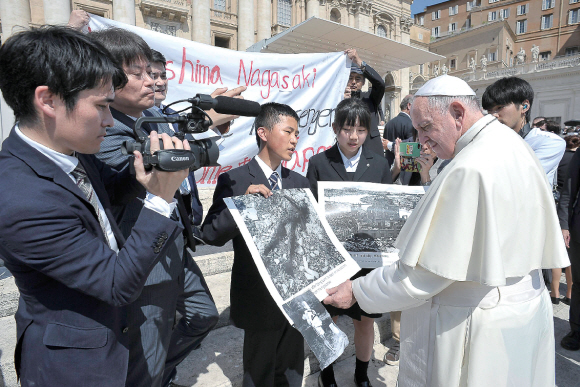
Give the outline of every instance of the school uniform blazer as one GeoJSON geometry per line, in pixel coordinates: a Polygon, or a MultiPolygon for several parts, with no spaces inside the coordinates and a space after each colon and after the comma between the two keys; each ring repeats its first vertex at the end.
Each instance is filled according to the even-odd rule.
{"type": "MultiPolygon", "coordinates": [[[[213,203],[201,227],[202,239],[210,245],[222,246],[228,241],[233,239],[234,259],[232,270],[230,295],[231,303],[231,310],[230,315],[233,322],[238,328],[253,330],[276,330],[282,328],[286,320],[278,307],[269,293],[260,275],[249,250],[234,220],[223,199],[229,197],[243,195],[249,186],[262,184],[269,188],[268,178],[264,174],[257,161],[253,158],[248,164],[229,171],[219,176],[214,194],[213,203]]],[[[282,189],[301,188],[309,188],[308,180],[299,174],[282,167],[281,171],[282,189]]]]}
{"type": "Polygon", "coordinates": [[[166,255],[167,248],[182,229],[178,223],[151,210],[143,209],[135,226],[135,232],[125,241],[115,222],[110,210],[111,203],[121,204],[131,200],[139,189],[139,185],[126,169],[120,172],[111,169],[91,155],[78,154],[79,162],[83,165],[108,218],[120,249],[118,254],[110,249],[93,207],[70,177],[52,161],[22,140],[13,130],[0,151],[0,195],[4,204],[0,207],[0,256],[14,277],[20,292],[19,306],[15,316],[17,328],[17,344],[15,352],[15,366],[23,386],[81,386],[86,387],[125,386],[129,352],[127,347],[125,319],[121,306],[130,303],[138,297],[151,269],[160,258],[166,255]]]}
{"type": "MultiPolygon", "coordinates": [[[[347,176],[347,172],[338,149],[338,143],[334,146],[322,153],[317,154],[310,159],[308,167],[307,175],[313,195],[318,199],[318,181],[350,181],[347,176]]],[[[390,166],[387,160],[383,157],[369,150],[363,144],[360,160],[356,171],[352,181],[379,183],[388,184],[392,183],[390,166]]]]}

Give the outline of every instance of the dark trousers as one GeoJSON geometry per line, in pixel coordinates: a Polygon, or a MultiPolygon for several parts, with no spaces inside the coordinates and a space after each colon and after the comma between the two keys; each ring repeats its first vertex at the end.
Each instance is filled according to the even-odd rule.
{"type": "Polygon", "coordinates": [[[573,284],[572,287],[572,295],[570,303],[569,321],[572,331],[580,331],[580,242],[571,237],[570,242],[569,256],[571,263],[571,268],[573,284]]]}
{"type": "Polygon", "coordinates": [[[304,340],[301,334],[286,321],[282,329],[270,331],[254,330],[245,330],[244,336],[243,359],[244,374],[243,387],[300,387],[302,383],[304,370],[304,340]]]}

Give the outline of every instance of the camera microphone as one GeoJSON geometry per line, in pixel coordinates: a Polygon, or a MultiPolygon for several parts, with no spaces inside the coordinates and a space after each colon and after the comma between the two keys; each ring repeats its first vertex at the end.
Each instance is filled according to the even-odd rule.
{"type": "Polygon", "coordinates": [[[235,98],[223,96],[218,96],[213,99],[210,95],[202,94],[198,94],[193,98],[188,99],[189,102],[203,110],[208,110],[212,109],[221,114],[227,114],[252,117],[257,116],[260,112],[261,107],[259,103],[239,98],[235,98]]]}

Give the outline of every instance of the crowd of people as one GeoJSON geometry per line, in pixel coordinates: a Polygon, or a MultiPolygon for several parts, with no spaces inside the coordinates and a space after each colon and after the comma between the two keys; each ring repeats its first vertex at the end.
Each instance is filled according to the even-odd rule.
{"type": "MultiPolygon", "coordinates": [[[[311,158],[306,177],[281,166],[292,158],[298,143],[298,116],[291,106],[273,102],[263,104],[254,124],[258,153],[249,163],[219,175],[212,205],[204,220],[194,176],[186,170],[172,172],[143,168],[143,155],[135,150],[133,158],[121,152],[121,144],[131,139],[138,117],[162,117],[177,114],[163,105],[168,89],[165,57],[132,32],[114,28],[84,34],[78,30],[89,21],[83,10],[72,13],[71,27],[44,26],[13,35],[0,48],[0,89],[17,120],[0,153],[0,193],[9,205],[0,207],[0,254],[20,290],[15,367],[22,386],[171,386],[178,365],[199,345],[218,321],[217,307],[191,252],[200,241],[217,247],[233,240],[234,257],[231,285],[231,318],[235,326],[244,330],[243,386],[302,386],[304,370],[304,339],[286,319],[269,292],[223,198],[254,193],[268,198],[278,189],[309,188],[317,198],[319,181],[348,181],[427,186],[426,194],[408,219],[397,241],[400,260],[390,266],[360,272],[330,292],[324,303],[334,320],[342,314],[353,319],[356,360],[353,378],[359,387],[371,387],[367,371],[374,344],[374,319],[390,311],[394,344],[384,357],[388,365],[400,365],[399,386],[482,386],[497,385],[554,386],[555,364],[552,303],[560,302],[559,280],[564,267],[569,286],[564,301],[570,303],[570,332],[560,343],[565,349],[580,350],[580,293],[571,283],[580,281],[580,265],[573,262],[580,252],[580,228],[576,224],[580,175],[579,138],[560,138],[549,119],[529,120],[534,93],[527,81],[514,77],[500,79],[485,90],[480,106],[473,90],[461,79],[445,75],[430,80],[414,95],[403,98],[400,114],[386,125],[382,141],[378,129],[384,81],[352,48],[344,52],[353,63],[344,98],[336,107],[332,127],[337,140],[331,148],[311,158]],[[399,145],[405,142],[421,143],[418,172],[402,171],[399,145]],[[366,79],[372,84],[371,91],[361,92],[366,79]]],[[[189,149],[188,141],[177,138],[178,126],[146,123],[141,127],[150,136],[152,152],[161,149],[189,149]]],[[[317,384],[322,387],[346,385],[348,381],[336,380],[332,365],[321,371],[317,384]]],[[[209,111],[216,133],[225,134],[233,117],[209,111]]],[[[211,96],[240,97],[246,87],[217,89],[211,96]]]]}

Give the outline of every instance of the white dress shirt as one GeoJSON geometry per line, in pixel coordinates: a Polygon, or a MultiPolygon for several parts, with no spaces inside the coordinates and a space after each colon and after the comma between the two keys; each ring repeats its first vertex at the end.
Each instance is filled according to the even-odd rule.
{"type": "MultiPolygon", "coordinates": [[[[272,174],[274,171],[257,155],[255,158],[261,168],[267,179],[269,179],[272,174]]],[[[279,189],[283,189],[282,184],[281,167],[281,163],[276,169],[275,171],[278,175],[278,185],[279,189]]]]}
{"type": "Polygon", "coordinates": [[[360,147],[359,148],[357,153],[351,158],[350,159],[346,157],[343,153],[338,145],[338,149],[342,159],[344,165],[346,170],[346,172],[356,172],[357,167],[360,160],[360,158],[362,151],[362,146],[360,147]]]}
{"type": "Polygon", "coordinates": [[[528,143],[538,158],[547,176],[548,181],[551,186],[553,186],[555,181],[557,169],[560,161],[565,153],[566,145],[565,141],[559,136],[553,133],[542,130],[538,128],[533,128],[526,136],[524,140],[528,143]]]}
{"type": "MultiPolygon", "coordinates": [[[[31,139],[21,132],[17,124],[14,128],[15,132],[22,140],[41,153],[54,163],[67,174],[76,185],[76,180],[72,173],[78,164],[78,158],[74,156],[66,155],[49,148],[31,139]]],[[[176,205],[175,198],[173,203],[168,203],[160,197],[151,194],[147,191],[147,196],[144,202],[144,207],[152,210],[169,218],[176,205]]],[[[107,239],[112,250],[118,252],[119,248],[110,224],[98,195],[95,195],[99,211],[99,215],[101,222],[104,226],[107,239]]]]}

